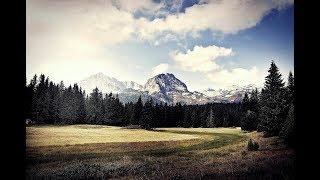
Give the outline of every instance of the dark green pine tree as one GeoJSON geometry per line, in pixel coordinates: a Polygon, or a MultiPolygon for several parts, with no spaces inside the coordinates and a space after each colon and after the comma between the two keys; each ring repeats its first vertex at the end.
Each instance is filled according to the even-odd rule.
{"type": "Polygon", "coordinates": [[[289,145],[294,146],[296,131],[296,127],[294,115],[294,106],[295,105],[291,104],[286,121],[285,121],[280,133],[280,137],[282,137],[289,145]]]}
{"type": "Polygon", "coordinates": [[[188,127],[196,127],[196,126],[197,122],[196,124],[197,118],[197,112],[196,108],[192,108],[191,114],[190,117],[190,126],[188,127]]]}
{"type": "Polygon", "coordinates": [[[258,90],[256,89],[252,91],[249,99],[248,95],[244,102],[246,102],[245,105],[246,103],[243,114],[244,113],[241,119],[241,127],[243,130],[252,131],[257,130],[257,127],[259,123],[259,116],[258,118],[260,106],[259,105],[259,97],[258,90]]]}
{"type": "Polygon", "coordinates": [[[212,108],[210,108],[209,114],[208,114],[206,127],[211,128],[215,127],[215,119],[214,114],[212,108]]]}
{"type": "Polygon", "coordinates": [[[115,111],[114,98],[112,93],[108,93],[110,94],[106,94],[106,95],[103,102],[103,106],[104,110],[103,109],[104,116],[106,120],[111,120],[115,119],[115,111]]]}
{"type": "Polygon", "coordinates": [[[290,70],[288,78],[288,83],[286,89],[287,100],[288,112],[289,110],[289,109],[292,103],[294,103],[295,90],[294,89],[294,78],[292,73],[290,70]]]}
{"type": "Polygon", "coordinates": [[[64,90],[63,89],[61,100],[61,106],[60,111],[61,123],[64,124],[72,124],[76,121],[74,121],[76,114],[74,106],[74,97],[72,86],[70,85],[69,87],[64,90]]]}
{"type": "Polygon", "coordinates": [[[103,98],[102,94],[97,87],[92,91],[92,92],[90,95],[88,105],[88,114],[90,118],[92,124],[102,124],[103,122],[104,117],[103,110],[103,98]]]}
{"type": "Polygon", "coordinates": [[[92,118],[90,114],[90,99],[88,94],[86,94],[85,99],[85,108],[86,114],[85,123],[87,124],[91,124],[92,122],[91,123],[91,118],[92,118]]]}
{"type": "Polygon", "coordinates": [[[252,129],[247,127],[251,125],[250,124],[248,124],[252,122],[248,121],[248,112],[250,112],[250,103],[248,93],[246,93],[245,92],[244,97],[241,104],[242,108],[242,113],[243,115],[241,117],[241,123],[240,123],[242,131],[243,130],[250,130],[252,129]]]}
{"type": "Polygon", "coordinates": [[[118,94],[117,94],[115,98],[113,99],[114,103],[113,101],[114,106],[113,111],[114,109],[114,123],[116,123],[118,125],[122,124],[124,120],[124,107],[122,103],[120,102],[118,94]]]}
{"type": "Polygon", "coordinates": [[[197,127],[195,128],[201,127],[201,119],[199,118],[201,113],[201,105],[200,107],[197,103],[197,105],[195,105],[195,112],[194,110],[195,115],[194,113],[192,117],[193,119],[193,127],[197,127]]]}
{"type": "Polygon", "coordinates": [[[201,106],[200,110],[201,109],[199,118],[201,122],[201,125],[199,126],[203,127],[207,127],[207,118],[210,111],[208,107],[208,105],[201,105],[201,106]]]}
{"type": "Polygon", "coordinates": [[[64,99],[63,98],[65,90],[65,87],[63,81],[61,81],[57,86],[59,94],[58,97],[58,110],[59,114],[58,115],[58,119],[55,119],[54,123],[56,124],[60,124],[64,123],[64,120],[61,115],[62,115],[62,111],[64,110],[63,107],[63,103],[64,99]]]}
{"type": "Polygon", "coordinates": [[[48,88],[49,94],[49,110],[50,124],[54,124],[59,118],[60,112],[59,113],[60,107],[59,109],[60,104],[59,102],[60,98],[59,87],[52,82],[50,82],[49,85],[49,90],[48,88]]]}
{"type": "Polygon", "coordinates": [[[142,101],[141,96],[139,96],[138,101],[135,103],[134,108],[134,115],[132,124],[135,125],[136,125],[140,124],[141,118],[141,113],[143,108],[143,104],[142,101]]]}
{"type": "Polygon", "coordinates": [[[270,69],[268,70],[269,74],[265,77],[265,83],[264,87],[261,92],[261,110],[260,117],[261,121],[258,126],[258,131],[263,131],[266,136],[274,136],[278,135],[282,127],[286,115],[285,110],[284,86],[282,78],[278,68],[272,60],[270,69]]]}
{"type": "Polygon", "coordinates": [[[49,98],[49,94],[48,90],[49,82],[48,78],[45,78],[45,75],[41,74],[39,78],[39,82],[36,88],[33,100],[33,105],[32,110],[33,108],[34,119],[35,119],[37,123],[48,123],[49,115],[49,103],[50,99],[49,98]]]}
{"type": "Polygon", "coordinates": [[[244,114],[244,115],[241,121],[241,129],[244,130],[249,131],[253,131],[257,129],[257,124],[258,114],[256,112],[249,110],[244,114]]]}
{"type": "Polygon", "coordinates": [[[153,114],[154,118],[152,122],[152,126],[155,127],[159,127],[159,122],[161,117],[160,116],[161,111],[160,113],[160,107],[158,103],[156,103],[153,108],[153,114]]]}
{"type": "Polygon", "coordinates": [[[165,122],[164,123],[166,124],[163,124],[167,127],[171,127],[171,121],[172,117],[171,114],[172,116],[171,111],[171,104],[170,104],[166,106],[165,111],[165,122]]]}
{"type": "Polygon", "coordinates": [[[134,111],[134,106],[135,108],[134,103],[130,102],[132,103],[129,105],[129,112],[128,116],[129,118],[129,122],[131,125],[134,121],[134,114],[135,116],[134,111]]]}
{"type": "Polygon", "coordinates": [[[126,103],[124,107],[124,114],[123,121],[123,125],[126,126],[130,124],[132,123],[130,122],[133,122],[134,106],[132,102],[128,102],[130,103],[126,103]]]}
{"type": "Polygon", "coordinates": [[[294,101],[295,97],[294,92],[295,94],[294,87],[294,78],[291,72],[290,71],[288,78],[288,83],[286,89],[286,107],[288,111],[287,116],[282,128],[280,135],[289,145],[293,146],[294,141],[296,132],[294,113],[294,101]]]}
{"type": "Polygon", "coordinates": [[[162,126],[164,127],[168,127],[169,115],[168,117],[169,112],[168,114],[169,110],[168,111],[169,107],[167,103],[165,103],[162,109],[163,118],[161,122],[162,126]]]}
{"type": "Polygon", "coordinates": [[[250,105],[248,93],[246,93],[245,92],[244,97],[242,101],[242,105],[243,111],[245,114],[247,111],[248,110],[249,110],[250,105]]]}
{"type": "Polygon", "coordinates": [[[153,102],[151,98],[148,100],[147,100],[141,112],[141,123],[140,125],[145,129],[149,130],[153,128],[153,123],[152,123],[154,119],[153,108],[153,102]]]}
{"type": "Polygon", "coordinates": [[[287,118],[291,105],[294,104],[294,78],[292,72],[290,71],[288,76],[288,80],[287,85],[284,89],[284,106],[283,110],[281,114],[281,116],[283,119],[287,119],[287,118]]]}
{"type": "Polygon", "coordinates": [[[293,95],[294,93],[294,78],[292,73],[290,70],[288,78],[288,87],[287,85],[288,91],[291,92],[289,93],[293,95]]]}
{"type": "Polygon", "coordinates": [[[34,120],[33,109],[32,109],[35,96],[35,92],[37,84],[37,75],[34,75],[33,79],[31,79],[29,84],[26,87],[26,95],[25,100],[26,98],[25,105],[25,118],[29,118],[33,120],[34,120]]]}
{"type": "Polygon", "coordinates": [[[259,100],[259,93],[257,88],[253,90],[252,90],[249,100],[249,108],[250,110],[259,114],[260,107],[259,100]]]}
{"type": "Polygon", "coordinates": [[[76,102],[78,102],[77,111],[77,123],[82,123],[80,124],[86,123],[86,113],[87,115],[86,109],[85,96],[85,92],[80,88],[78,92],[77,91],[77,95],[76,97],[78,101],[76,102]]]}

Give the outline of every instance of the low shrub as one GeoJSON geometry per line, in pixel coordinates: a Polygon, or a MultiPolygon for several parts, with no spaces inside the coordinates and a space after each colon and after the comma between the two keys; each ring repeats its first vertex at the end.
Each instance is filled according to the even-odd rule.
{"type": "Polygon", "coordinates": [[[248,152],[249,151],[257,151],[259,148],[259,144],[251,139],[250,139],[247,145],[248,152]]]}

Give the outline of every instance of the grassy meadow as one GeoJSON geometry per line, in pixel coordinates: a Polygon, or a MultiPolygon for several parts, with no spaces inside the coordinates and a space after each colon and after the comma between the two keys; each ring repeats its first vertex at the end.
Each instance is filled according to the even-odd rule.
{"type": "Polygon", "coordinates": [[[256,132],[247,133],[238,128],[158,128],[151,131],[140,129],[128,129],[120,127],[97,125],[70,125],[68,126],[28,126],[26,130],[26,152],[27,162],[26,175],[27,179],[49,178],[60,179],[67,179],[71,178],[80,179],[84,178],[115,179],[199,179],[226,178],[231,179],[246,178],[278,178],[283,179],[290,178],[294,169],[293,157],[294,151],[284,146],[281,140],[275,137],[263,139],[261,134],[256,132]],[[250,138],[258,142],[261,148],[257,151],[246,151],[246,145],[250,138]]]}

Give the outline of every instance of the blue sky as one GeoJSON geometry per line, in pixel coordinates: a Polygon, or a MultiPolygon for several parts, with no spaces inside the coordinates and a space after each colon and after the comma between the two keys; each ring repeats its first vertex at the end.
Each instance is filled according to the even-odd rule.
{"type": "Polygon", "coordinates": [[[189,90],[203,90],[207,88],[227,88],[232,85],[240,85],[254,84],[261,87],[271,60],[275,60],[286,80],[289,71],[294,69],[294,22],[293,1],[288,0],[268,1],[251,0],[243,1],[221,0],[217,1],[213,0],[198,1],[194,0],[182,1],[151,1],[147,0],[137,1],[114,0],[89,2],[71,0],[66,3],[50,1],[36,1],[32,0],[27,2],[27,78],[29,79],[36,73],[45,73],[53,80],[58,82],[63,79],[66,83],[75,83],[88,76],[99,72],[123,80],[131,80],[144,84],[149,78],[158,73],[170,72],[187,84],[189,90]]]}

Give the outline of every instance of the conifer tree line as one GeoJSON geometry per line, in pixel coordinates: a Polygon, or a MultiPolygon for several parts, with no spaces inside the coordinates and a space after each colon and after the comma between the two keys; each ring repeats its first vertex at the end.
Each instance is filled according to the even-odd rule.
{"type": "Polygon", "coordinates": [[[76,84],[66,87],[62,81],[58,84],[52,83],[46,75],[41,74],[38,78],[36,74],[26,87],[27,92],[26,95],[26,118],[31,120],[37,124],[101,124],[125,126],[132,125],[139,125],[144,128],[149,129],[156,127],[225,127],[240,126],[239,117],[242,112],[240,103],[213,103],[202,105],[183,105],[179,103],[169,105],[166,103],[156,103],[150,98],[144,103],[140,96],[137,102],[131,102],[124,104],[120,102],[117,94],[104,94],[96,87],[89,95],[76,84]]]}
{"type": "Polygon", "coordinates": [[[202,105],[183,105],[179,103],[173,105],[169,105],[165,103],[155,103],[152,99],[142,102],[141,97],[135,102],[131,102],[124,104],[119,101],[118,95],[110,93],[105,95],[96,88],[88,94],[84,91],[76,84],[66,87],[62,81],[58,84],[51,82],[47,76],[41,74],[38,78],[36,74],[26,87],[26,118],[30,119],[38,124],[103,124],[124,126],[131,125],[139,125],[144,128],[149,129],[156,127],[227,127],[240,126],[244,130],[252,131],[255,130],[263,132],[267,136],[277,136],[279,135],[288,141],[294,139],[295,130],[294,111],[294,77],[290,71],[287,86],[284,82],[278,68],[272,60],[264,86],[260,92],[256,89],[245,95],[241,103],[210,103],[202,105]]]}

